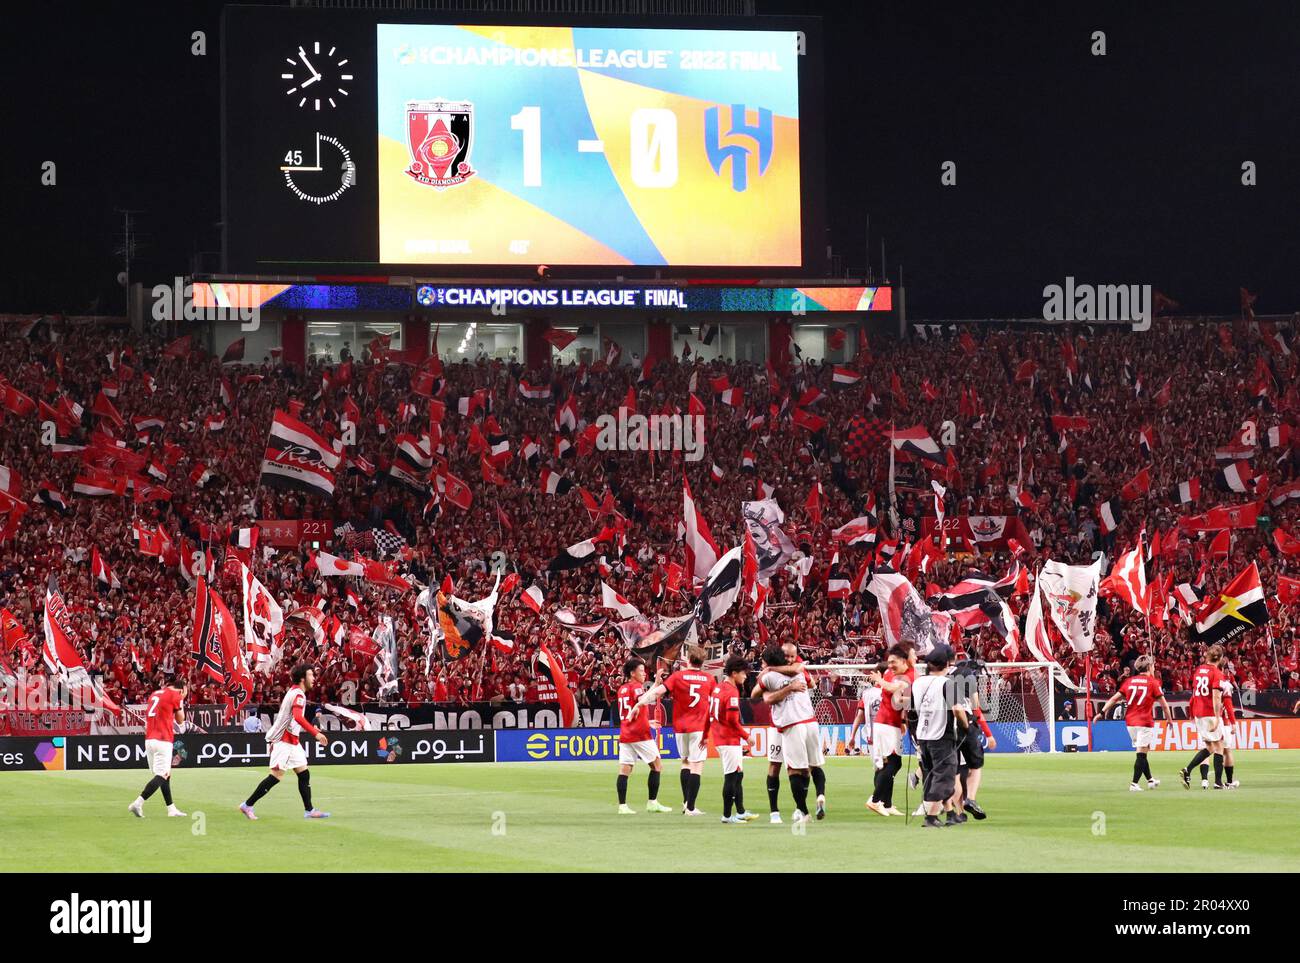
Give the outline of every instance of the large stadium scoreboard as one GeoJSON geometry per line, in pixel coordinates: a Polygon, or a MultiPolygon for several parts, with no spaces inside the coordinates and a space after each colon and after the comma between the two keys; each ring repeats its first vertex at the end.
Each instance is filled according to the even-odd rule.
{"type": "Polygon", "coordinates": [[[559,265],[821,271],[822,232],[820,92],[816,21],[763,19],[683,27],[680,20],[634,21],[432,23],[389,11],[344,11],[235,6],[227,9],[223,26],[223,195],[226,270],[266,272],[306,266],[407,268],[559,265]]]}

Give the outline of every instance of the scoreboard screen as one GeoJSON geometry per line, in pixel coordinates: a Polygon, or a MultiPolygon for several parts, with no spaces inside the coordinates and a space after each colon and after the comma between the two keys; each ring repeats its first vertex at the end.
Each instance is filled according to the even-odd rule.
{"type": "Polygon", "coordinates": [[[268,273],[303,268],[410,270],[484,265],[529,270],[538,264],[620,268],[820,269],[820,125],[816,123],[820,76],[809,66],[815,35],[807,21],[761,19],[726,25],[676,19],[535,25],[521,22],[427,23],[395,12],[230,7],[223,23],[223,188],[226,270],[268,273]]]}

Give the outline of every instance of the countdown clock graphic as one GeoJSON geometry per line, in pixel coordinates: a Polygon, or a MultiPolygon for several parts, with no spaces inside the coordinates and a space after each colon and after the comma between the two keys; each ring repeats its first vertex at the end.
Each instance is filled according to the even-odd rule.
{"type": "Polygon", "coordinates": [[[287,188],[301,200],[319,205],[335,201],[355,183],[356,167],[349,150],[336,137],[316,132],[313,145],[305,149],[290,149],[286,153],[279,169],[283,172],[287,188]]]}
{"type": "Polygon", "coordinates": [[[280,74],[281,80],[292,83],[284,93],[300,108],[322,110],[323,105],[332,108],[337,106],[336,97],[340,99],[349,96],[348,86],[353,80],[348,58],[337,55],[337,48],[333,46],[323,49],[320,40],[310,44],[299,45],[295,55],[284,58],[289,67],[280,74]]]}

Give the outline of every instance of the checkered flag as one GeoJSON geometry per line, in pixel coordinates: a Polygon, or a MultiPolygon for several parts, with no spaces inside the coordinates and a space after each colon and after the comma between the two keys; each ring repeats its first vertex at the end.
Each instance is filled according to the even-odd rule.
{"type": "Polygon", "coordinates": [[[862,458],[872,450],[886,442],[888,433],[888,423],[881,420],[858,415],[849,420],[843,445],[843,454],[850,458],[862,458]]]}
{"type": "Polygon", "coordinates": [[[374,541],[377,554],[382,558],[387,556],[396,554],[407,545],[406,537],[386,529],[375,529],[374,534],[374,541]]]}

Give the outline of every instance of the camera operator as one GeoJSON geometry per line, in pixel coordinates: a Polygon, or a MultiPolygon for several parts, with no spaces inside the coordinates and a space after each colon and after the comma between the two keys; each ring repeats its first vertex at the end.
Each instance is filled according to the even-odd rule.
{"type": "Polygon", "coordinates": [[[959,738],[959,725],[963,728],[970,723],[966,712],[953,701],[954,688],[949,674],[954,652],[947,644],[939,643],[923,657],[929,671],[912,683],[912,705],[917,714],[916,731],[924,777],[924,828],[935,828],[956,825],[963,821],[951,808],[958,774],[957,749],[959,738]],[[948,822],[941,822],[938,815],[944,810],[948,810],[948,822]]]}

